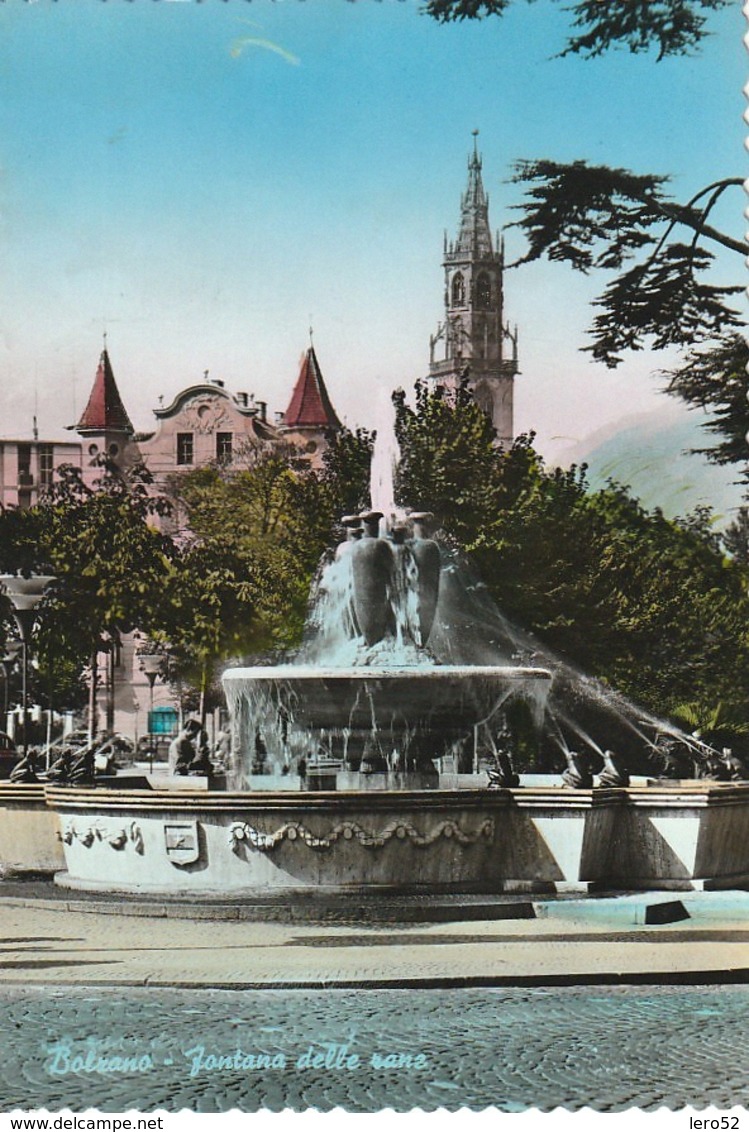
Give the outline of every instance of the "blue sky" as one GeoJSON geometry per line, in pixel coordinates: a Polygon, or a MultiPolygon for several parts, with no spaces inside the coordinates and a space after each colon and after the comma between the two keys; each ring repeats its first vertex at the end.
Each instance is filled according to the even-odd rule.
{"type": "MultiPolygon", "coordinates": [[[[685,198],[708,181],[743,169],[742,86],[745,76],[740,5],[711,19],[715,33],[697,57],[660,62],[618,51],[592,61],[552,58],[564,43],[568,18],[558,3],[516,4],[505,18],[443,27],[421,14],[413,0],[259,0],[59,1],[5,0],[0,9],[0,434],[28,434],[36,402],[41,432],[58,435],[85,403],[106,328],[115,374],[136,428],[151,427],[151,409],[208,370],[212,375],[285,409],[312,321],[318,355],[335,404],[349,424],[372,424],[367,411],[375,385],[410,386],[428,367],[428,338],[442,314],[442,230],[455,231],[472,130],[477,127],[494,228],[509,222],[519,191],[506,181],[512,160],[523,157],[575,158],[673,175],[674,195],[685,198]]],[[[541,446],[550,456],[621,417],[655,409],[671,415],[679,408],[658,395],[653,373],[668,359],[640,353],[612,374],[580,355],[593,297],[603,284],[542,263],[509,273],[506,283],[507,316],[520,325],[521,375],[517,383],[517,426],[537,429],[541,446]]],[[[739,192],[721,214],[724,227],[741,233],[743,200],[739,192]]],[[[517,232],[507,235],[510,256],[523,251],[517,232]]]]}

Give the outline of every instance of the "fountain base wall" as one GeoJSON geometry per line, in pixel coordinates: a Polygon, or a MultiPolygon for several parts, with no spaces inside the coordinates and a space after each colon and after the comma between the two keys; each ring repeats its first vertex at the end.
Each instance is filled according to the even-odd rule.
{"type": "Polygon", "coordinates": [[[57,883],[76,889],[219,898],[301,892],[540,893],[622,890],[749,888],[749,784],[699,784],[672,788],[465,790],[259,794],[162,791],[126,792],[47,787],[47,803],[60,819],[67,871],[56,876],[57,883]]]}
{"type": "Polygon", "coordinates": [[[59,835],[59,822],[57,816],[46,804],[44,789],[40,784],[21,784],[4,782],[0,784],[0,878],[29,875],[50,874],[65,867],[65,859],[59,835]]]}

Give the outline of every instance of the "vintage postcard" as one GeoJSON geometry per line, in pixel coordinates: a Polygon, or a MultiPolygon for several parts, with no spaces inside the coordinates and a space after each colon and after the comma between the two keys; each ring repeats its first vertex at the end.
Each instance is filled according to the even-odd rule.
{"type": "Polygon", "coordinates": [[[4,0],[0,5],[0,696],[0,1129],[177,1128],[177,1122],[386,1118],[590,1124],[612,1114],[697,1129],[746,1129],[749,948],[749,384],[743,322],[743,17],[736,0],[400,0],[4,0]]]}

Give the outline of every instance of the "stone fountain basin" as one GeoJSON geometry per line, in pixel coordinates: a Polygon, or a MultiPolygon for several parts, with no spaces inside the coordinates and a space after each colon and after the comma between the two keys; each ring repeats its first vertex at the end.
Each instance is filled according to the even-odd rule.
{"type": "MultiPolygon", "coordinates": [[[[229,897],[267,897],[275,893],[385,894],[399,892],[557,893],[632,890],[746,889],[749,885],[749,785],[699,781],[684,786],[572,789],[562,787],[417,791],[282,793],[158,790],[143,791],[47,786],[44,792],[50,811],[59,821],[67,871],[56,874],[57,883],[73,889],[199,897],[207,901],[229,897]]],[[[353,920],[361,915],[355,902],[348,907],[353,920]]]]}
{"type": "Polygon", "coordinates": [[[329,668],[294,666],[231,668],[223,674],[223,686],[230,705],[243,695],[267,697],[273,704],[286,709],[296,725],[324,729],[368,730],[406,724],[410,727],[428,723],[431,730],[442,728],[453,730],[471,727],[489,719],[511,693],[545,697],[552,675],[541,668],[504,666],[443,666],[418,668],[329,668]]]}

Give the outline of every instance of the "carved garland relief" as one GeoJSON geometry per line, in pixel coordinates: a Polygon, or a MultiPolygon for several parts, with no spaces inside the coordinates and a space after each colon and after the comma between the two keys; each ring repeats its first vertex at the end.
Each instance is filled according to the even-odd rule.
{"type": "Polygon", "coordinates": [[[329,849],[340,839],[355,840],[366,848],[381,848],[393,838],[410,841],[415,847],[426,847],[443,837],[464,846],[474,844],[480,840],[492,841],[494,836],[494,820],[487,817],[476,830],[470,832],[463,830],[457,822],[450,820],[441,821],[431,830],[422,834],[408,822],[403,820],[392,820],[379,833],[367,831],[355,821],[344,821],[337,824],[326,836],[317,836],[299,822],[288,822],[272,833],[265,833],[243,822],[233,822],[229,831],[229,844],[235,852],[243,842],[265,853],[273,849],[284,840],[292,842],[299,840],[312,849],[329,849]]]}

